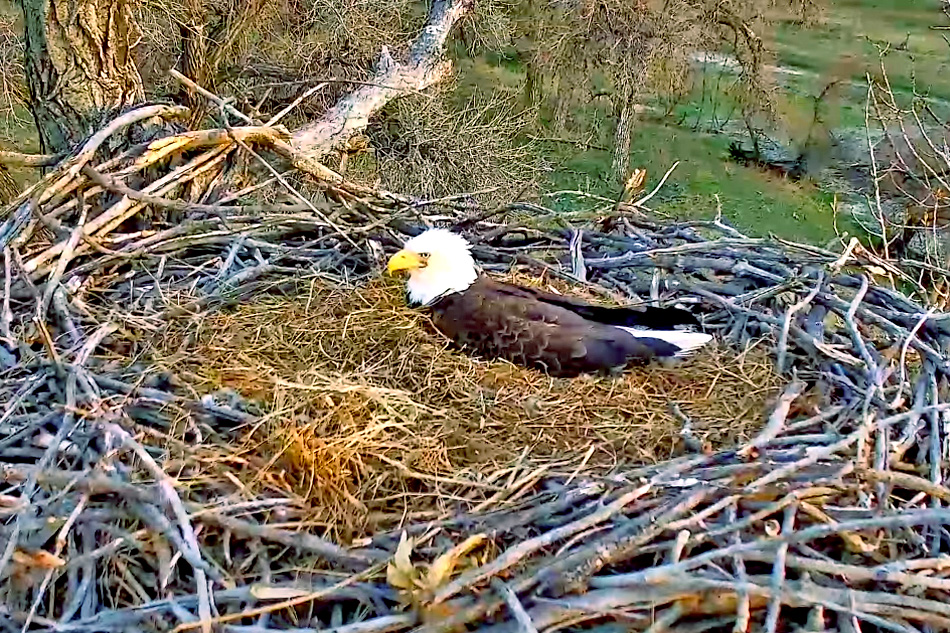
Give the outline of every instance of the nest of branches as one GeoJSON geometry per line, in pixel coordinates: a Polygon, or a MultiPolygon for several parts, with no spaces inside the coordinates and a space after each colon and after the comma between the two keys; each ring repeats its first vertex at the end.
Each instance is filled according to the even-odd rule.
{"type": "Polygon", "coordinates": [[[243,455],[231,472],[252,488],[277,482],[318,520],[346,541],[400,525],[407,515],[421,519],[451,513],[461,499],[476,504],[498,485],[483,483],[511,475],[511,464],[565,466],[586,455],[585,472],[604,474],[621,462],[655,463],[683,451],[686,441],[699,446],[732,446],[754,434],[767,401],[780,389],[780,381],[761,344],[738,355],[730,348],[713,348],[680,367],[635,370],[618,380],[560,380],[506,363],[483,363],[449,347],[421,315],[405,308],[402,288],[372,280],[365,285],[336,287],[312,278],[285,296],[259,296],[232,309],[172,323],[157,336],[144,339],[131,354],[123,347],[115,356],[116,367],[131,355],[144,373],[162,374],[177,379],[179,393],[213,394],[255,403],[266,422],[235,434],[241,443],[218,445],[222,457],[208,473],[218,476],[229,455],[243,455]],[[259,465],[253,481],[245,478],[244,459],[259,465]],[[679,435],[687,420],[692,420],[689,437],[679,435]]]}
{"type": "Polygon", "coordinates": [[[899,267],[852,244],[842,253],[771,239],[748,238],[720,221],[658,225],[645,219],[641,201],[604,204],[582,225],[548,231],[497,219],[553,213],[527,202],[479,210],[470,195],[427,200],[326,181],[321,200],[292,191],[293,204],[248,202],[247,195],[217,195],[232,159],[279,146],[279,133],[250,128],[158,135],[130,149],[106,150],[146,117],[140,112],[121,116],[7,208],[0,225],[4,270],[0,328],[0,426],[3,624],[8,629],[58,631],[219,630],[245,633],[287,629],[355,633],[481,629],[530,633],[568,628],[699,631],[764,630],[917,631],[950,628],[946,474],[950,415],[947,318],[897,289],[915,283],[899,267]],[[379,276],[381,261],[408,236],[433,223],[453,226],[471,239],[477,259],[490,271],[606,300],[693,303],[718,344],[683,366],[634,371],[620,379],[557,381],[501,363],[480,362],[447,347],[379,276]]]}

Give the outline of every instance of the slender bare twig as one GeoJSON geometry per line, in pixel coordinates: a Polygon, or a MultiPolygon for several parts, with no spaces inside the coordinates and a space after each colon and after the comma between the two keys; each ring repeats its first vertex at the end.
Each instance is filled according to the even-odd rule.
{"type": "Polygon", "coordinates": [[[11,330],[11,326],[13,319],[13,314],[11,308],[12,279],[11,256],[9,245],[3,248],[4,268],[4,287],[2,307],[0,307],[0,334],[8,346],[12,348],[15,343],[11,330]]]}
{"type": "Polygon", "coordinates": [[[631,203],[631,206],[637,207],[641,207],[658,193],[674,170],[679,165],[679,161],[674,162],[661,179],[655,188],[649,193],[637,200],[631,203]]]}
{"type": "Polygon", "coordinates": [[[509,586],[496,577],[493,577],[491,583],[493,588],[502,595],[512,614],[518,623],[522,633],[538,633],[537,629],[532,622],[531,617],[525,609],[509,586]]]}
{"type": "Polygon", "coordinates": [[[197,92],[220,107],[226,110],[246,123],[250,125],[259,125],[260,123],[255,121],[216,95],[215,95],[185,76],[172,67],[168,72],[170,76],[189,88],[197,92]]]}
{"type": "Polygon", "coordinates": [[[786,372],[786,360],[789,328],[791,324],[792,317],[799,311],[808,306],[815,298],[822,287],[824,282],[824,271],[820,271],[818,278],[814,287],[802,300],[792,305],[785,311],[784,320],[777,345],[776,366],[779,372],[786,372]]]}

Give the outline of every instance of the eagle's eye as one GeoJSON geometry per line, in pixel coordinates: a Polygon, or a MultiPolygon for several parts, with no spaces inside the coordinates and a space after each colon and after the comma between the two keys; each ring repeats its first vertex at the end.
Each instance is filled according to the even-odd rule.
{"type": "Polygon", "coordinates": [[[423,265],[426,265],[431,255],[430,253],[424,252],[425,253],[420,253],[418,254],[421,260],[423,265]]]}

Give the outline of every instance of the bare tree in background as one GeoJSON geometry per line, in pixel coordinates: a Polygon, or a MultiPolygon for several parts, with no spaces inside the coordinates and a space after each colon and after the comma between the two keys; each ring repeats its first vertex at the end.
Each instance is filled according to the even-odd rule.
{"type": "MultiPolygon", "coordinates": [[[[654,92],[674,97],[686,92],[693,53],[712,49],[725,48],[733,53],[742,69],[734,93],[748,118],[771,110],[770,93],[764,74],[763,44],[759,32],[765,25],[765,9],[772,6],[773,0],[736,1],[732,0],[580,0],[576,2],[535,3],[534,11],[541,19],[523,20],[522,27],[536,44],[529,72],[528,99],[538,104],[546,99],[556,102],[553,119],[559,124],[565,122],[579,105],[590,101],[590,79],[596,73],[606,75],[615,123],[612,169],[614,182],[626,180],[631,140],[635,130],[638,102],[654,92]]],[[[787,0],[788,4],[795,5],[797,0],[787,0]]]]}
{"type": "MultiPolygon", "coordinates": [[[[198,85],[215,92],[219,86],[219,77],[222,66],[236,51],[236,42],[246,35],[252,21],[261,17],[268,0],[181,0],[174,19],[177,23],[180,36],[180,72],[198,85]]],[[[207,109],[207,99],[191,89],[184,86],[180,94],[183,101],[192,111],[191,124],[196,126],[207,109]]]]}

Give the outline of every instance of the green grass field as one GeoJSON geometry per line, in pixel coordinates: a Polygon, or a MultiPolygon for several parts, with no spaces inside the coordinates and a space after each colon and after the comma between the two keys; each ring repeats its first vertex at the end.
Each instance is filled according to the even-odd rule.
{"type": "MultiPolygon", "coordinates": [[[[950,112],[944,101],[950,99],[950,46],[933,26],[945,22],[939,1],[905,3],[899,0],[846,0],[830,2],[818,24],[803,27],[790,21],[777,23],[770,43],[775,53],[776,107],[777,120],[771,134],[794,147],[804,141],[813,118],[814,98],[834,77],[842,80],[836,98],[821,105],[824,122],[836,130],[863,129],[865,121],[866,75],[880,76],[882,49],[890,83],[897,94],[909,96],[913,90],[933,97],[937,111],[950,112]]],[[[702,73],[696,72],[688,99],[676,105],[666,118],[644,116],[636,128],[631,150],[631,166],[648,168],[651,188],[676,159],[682,162],[652,205],[657,212],[678,218],[709,218],[715,213],[718,193],[724,216],[740,229],[756,236],[772,233],[785,238],[825,244],[839,232],[860,232],[848,216],[833,214],[835,191],[814,182],[795,183],[729,162],[724,157],[730,139],[720,131],[741,128],[736,106],[726,90],[735,77],[707,66],[704,88],[702,73]]],[[[546,183],[547,191],[571,189],[609,197],[617,196],[617,185],[609,181],[610,153],[551,143],[549,160],[559,165],[546,183]]],[[[595,133],[596,144],[611,146],[611,125],[601,109],[590,108],[591,127],[602,126],[595,133]]]]}
{"type": "MultiPolygon", "coordinates": [[[[820,191],[814,184],[802,184],[780,179],[724,160],[728,139],[722,135],[701,134],[688,129],[646,122],[639,127],[631,149],[631,166],[648,169],[648,185],[651,189],[677,160],[679,165],[650,205],[657,213],[675,218],[714,218],[717,211],[717,194],[725,217],[739,229],[754,235],[774,234],[811,243],[826,242],[834,233],[832,206],[833,194],[820,191]]],[[[612,155],[606,151],[551,144],[552,160],[564,162],[552,175],[547,186],[549,191],[584,191],[604,197],[616,197],[618,188],[602,175],[610,173],[612,155]]],[[[570,208],[565,202],[578,198],[566,195],[558,198],[560,209],[570,208]]]]}

